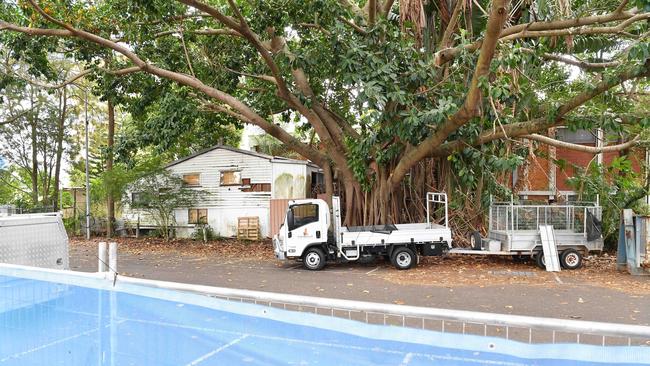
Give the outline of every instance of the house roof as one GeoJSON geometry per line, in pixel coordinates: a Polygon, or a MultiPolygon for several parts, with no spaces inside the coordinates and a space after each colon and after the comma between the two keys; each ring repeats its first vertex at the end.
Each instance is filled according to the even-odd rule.
{"type": "Polygon", "coordinates": [[[204,149],[195,153],[179,159],[170,163],[165,166],[165,169],[196,157],[215,150],[220,149],[228,150],[237,153],[239,153],[257,157],[268,160],[273,162],[284,163],[303,164],[317,166],[310,161],[294,159],[283,157],[269,155],[252,151],[235,148],[230,146],[222,145],[215,145],[209,148],[204,149]]]}

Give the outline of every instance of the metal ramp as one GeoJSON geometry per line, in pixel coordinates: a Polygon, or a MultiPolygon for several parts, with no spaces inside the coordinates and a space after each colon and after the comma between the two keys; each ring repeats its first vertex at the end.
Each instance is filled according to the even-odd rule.
{"type": "Polygon", "coordinates": [[[559,259],[556,242],[555,233],[552,225],[539,225],[539,231],[541,239],[546,269],[548,271],[556,272],[561,270],[560,267],[559,259]]]}

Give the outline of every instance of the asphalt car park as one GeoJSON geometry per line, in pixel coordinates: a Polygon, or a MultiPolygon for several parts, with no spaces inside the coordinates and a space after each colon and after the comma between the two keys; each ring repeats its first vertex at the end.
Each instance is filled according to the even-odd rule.
{"type": "MultiPolygon", "coordinates": [[[[285,262],[274,259],[269,243],[245,244],[230,242],[224,244],[162,243],[119,239],[118,272],[127,276],[185,283],[324,297],[464,310],[646,325],[650,324],[650,277],[634,277],[616,271],[613,258],[606,256],[588,258],[583,269],[556,273],[545,272],[531,264],[517,263],[505,258],[478,258],[470,257],[424,258],[415,269],[400,272],[382,259],[365,263],[329,264],[321,271],[308,271],[298,262],[285,262]]],[[[92,272],[97,270],[97,240],[89,242],[73,239],[70,244],[71,270],[92,272]]]]}

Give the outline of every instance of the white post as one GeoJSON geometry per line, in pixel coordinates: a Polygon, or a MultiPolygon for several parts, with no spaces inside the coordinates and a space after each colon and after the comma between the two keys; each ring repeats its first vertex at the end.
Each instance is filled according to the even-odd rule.
{"type": "Polygon", "coordinates": [[[117,243],[115,242],[110,242],[109,245],[109,271],[112,275],[113,274],[117,273],[117,243]]]}
{"type": "Polygon", "coordinates": [[[108,271],[108,267],[107,265],[108,261],[108,257],[107,244],[106,242],[99,242],[98,253],[98,272],[106,272],[108,271]]]}

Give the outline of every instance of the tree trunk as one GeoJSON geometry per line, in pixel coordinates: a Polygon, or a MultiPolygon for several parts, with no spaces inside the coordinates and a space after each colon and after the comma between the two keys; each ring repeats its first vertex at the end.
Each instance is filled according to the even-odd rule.
{"type": "Polygon", "coordinates": [[[42,192],[42,201],[41,203],[44,208],[48,206],[49,202],[49,196],[48,198],[49,190],[49,186],[48,177],[51,173],[48,168],[49,160],[48,162],[47,146],[48,144],[47,137],[43,134],[41,144],[42,159],[43,167],[41,176],[42,192]]]}
{"type": "Polygon", "coordinates": [[[30,101],[32,112],[30,115],[31,139],[31,168],[30,173],[32,190],[31,194],[32,202],[35,206],[38,205],[38,170],[37,131],[37,112],[34,112],[34,91],[32,86],[30,96],[30,101]]]}
{"type": "Polygon", "coordinates": [[[57,142],[56,153],[55,174],[54,178],[54,182],[53,207],[58,208],[61,203],[59,200],[60,194],[60,179],[61,163],[63,152],[63,140],[64,136],[65,122],[67,107],[67,95],[66,88],[62,89],[60,108],[60,117],[58,122],[57,131],[56,144],[57,142]]]}
{"type": "MultiPolygon", "coordinates": [[[[108,100],[108,145],[106,163],[106,170],[107,176],[110,176],[113,166],[113,159],[114,135],[115,129],[114,106],[111,100],[108,100]]],[[[114,194],[112,187],[108,187],[107,194],[107,237],[112,237],[114,233],[115,209],[114,194]]]]}
{"type": "Polygon", "coordinates": [[[334,193],[334,183],[331,165],[328,164],[323,167],[325,186],[326,201],[331,208],[332,202],[332,197],[334,193]]]}

